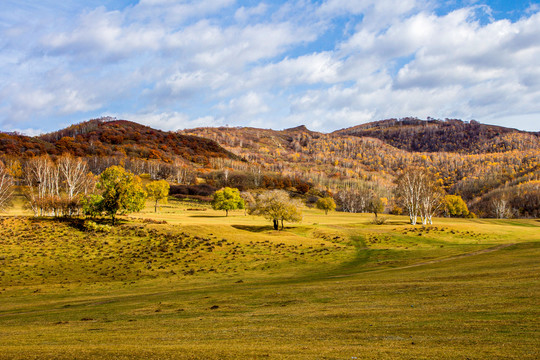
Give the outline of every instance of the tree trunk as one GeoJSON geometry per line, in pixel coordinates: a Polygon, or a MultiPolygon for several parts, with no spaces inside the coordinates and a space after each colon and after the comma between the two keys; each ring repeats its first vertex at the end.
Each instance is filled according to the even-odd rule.
{"type": "Polygon", "coordinates": [[[157,213],[158,201],[159,200],[156,200],[155,205],[155,213],[157,213]]]}
{"type": "Polygon", "coordinates": [[[226,213],[226,217],[228,217],[228,212],[229,210],[227,208],[226,213]]]}
{"type": "Polygon", "coordinates": [[[285,220],[281,219],[281,230],[285,229],[284,228],[284,221],[285,220]]]}
{"type": "Polygon", "coordinates": [[[278,230],[279,228],[279,223],[277,219],[274,219],[273,222],[274,230],[278,230]]]}

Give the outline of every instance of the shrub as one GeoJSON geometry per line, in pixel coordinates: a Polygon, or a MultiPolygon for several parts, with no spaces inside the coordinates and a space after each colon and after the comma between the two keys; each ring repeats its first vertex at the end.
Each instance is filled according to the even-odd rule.
{"type": "Polygon", "coordinates": [[[373,224],[378,225],[382,225],[387,221],[387,217],[382,217],[382,216],[380,217],[374,217],[371,222],[373,224]]]}
{"type": "Polygon", "coordinates": [[[95,232],[110,233],[112,229],[112,227],[108,225],[102,224],[98,224],[93,221],[89,220],[88,220],[84,222],[84,226],[85,230],[91,232],[95,232]]]}

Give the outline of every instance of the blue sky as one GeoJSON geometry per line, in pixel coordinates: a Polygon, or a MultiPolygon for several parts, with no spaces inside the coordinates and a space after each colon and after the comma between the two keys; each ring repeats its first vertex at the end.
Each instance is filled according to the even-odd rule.
{"type": "Polygon", "coordinates": [[[381,119],[407,117],[459,118],[535,131],[540,131],[540,5],[539,1],[425,0],[293,0],[289,1],[181,0],[86,0],[2,0],[0,15],[0,130],[37,134],[56,130],[71,124],[102,116],[132,120],[165,130],[173,130],[203,126],[250,126],[279,129],[305,124],[308,128],[325,132],[381,119]]]}

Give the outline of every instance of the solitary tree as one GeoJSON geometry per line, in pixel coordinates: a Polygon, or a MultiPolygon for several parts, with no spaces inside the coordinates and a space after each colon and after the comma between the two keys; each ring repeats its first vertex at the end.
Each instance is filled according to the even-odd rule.
{"type": "Polygon", "coordinates": [[[103,192],[100,197],[94,197],[94,202],[98,202],[92,206],[111,216],[112,223],[115,224],[117,214],[123,214],[140,211],[145,206],[146,193],[143,189],[140,178],[130,172],[119,166],[113,166],[106,169],[100,176],[96,187],[103,192]]]}
{"type": "Polygon", "coordinates": [[[257,197],[255,205],[250,209],[250,213],[256,215],[260,215],[272,221],[275,230],[279,230],[279,223],[281,220],[281,229],[284,229],[284,221],[299,222],[302,220],[302,215],[300,209],[300,203],[296,200],[290,199],[288,193],[282,190],[275,190],[271,191],[268,191],[261,194],[257,197]]]}
{"type": "Polygon", "coordinates": [[[381,198],[375,194],[373,194],[371,198],[368,201],[367,205],[367,209],[369,212],[373,212],[376,220],[378,218],[378,214],[383,212],[385,208],[385,201],[381,198]]]}
{"type": "Polygon", "coordinates": [[[226,216],[228,216],[229,210],[244,209],[244,200],[241,196],[239,190],[235,188],[226,187],[222,189],[215,192],[213,197],[212,206],[214,210],[226,210],[226,216]]]}
{"type": "Polygon", "coordinates": [[[244,201],[244,215],[247,215],[247,209],[253,207],[255,203],[255,199],[252,193],[248,191],[242,191],[244,192],[240,192],[240,195],[244,201]]]}
{"type": "Polygon", "coordinates": [[[330,210],[331,211],[332,211],[336,209],[336,204],[333,198],[327,196],[323,198],[319,198],[316,203],[316,208],[325,211],[326,216],[330,210]]]}
{"type": "Polygon", "coordinates": [[[463,199],[458,195],[446,195],[443,199],[444,208],[444,212],[447,216],[454,217],[467,217],[470,213],[468,209],[467,205],[463,199]]]}
{"type": "Polygon", "coordinates": [[[160,180],[158,181],[154,181],[150,183],[146,186],[146,191],[149,198],[155,201],[154,206],[156,213],[157,211],[159,201],[160,203],[166,203],[169,192],[170,187],[168,182],[164,180],[160,180]]]}

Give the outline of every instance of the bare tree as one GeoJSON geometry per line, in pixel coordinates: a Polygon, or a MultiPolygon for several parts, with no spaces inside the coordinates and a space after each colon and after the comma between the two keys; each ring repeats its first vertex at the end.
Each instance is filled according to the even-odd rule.
{"type": "Polygon", "coordinates": [[[491,204],[495,217],[499,219],[502,219],[510,217],[511,213],[508,200],[505,195],[500,195],[495,197],[491,200],[491,204]]]}
{"type": "Polygon", "coordinates": [[[397,178],[396,194],[405,208],[409,216],[412,225],[416,225],[418,216],[422,218],[422,224],[426,225],[427,223],[432,224],[432,217],[437,212],[441,205],[441,200],[443,196],[443,192],[437,184],[433,176],[424,169],[418,168],[408,168],[397,178]]]}
{"type": "Polygon", "coordinates": [[[76,158],[69,154],[64,154],[57,160],[57,165],[60,173],[66,185],[66,191],[69,201],[84,190],[84,186],[88,170],[87,163],[80,158],[76,158]]]}
{"type": "Polygon", "coordinates": [[[443,204],[444,192],[433,180],[426,176],[425,180],[426,182],[423,193],[421,197],[420,204],[420,214],[423,225],[432,224],[432,217],[442,208],[443,204]]]}
{"type": "Polygon", "coordinates": [[[47,154],[43,156],[36,157],[29,160],[26,165],[26,171],[24,175],[26,185],[32,187],[36,186],[37,192],[37,196],[40,198],[45,198],[46,195],[50,194],[50,190],[54,188],[50,183],[54,172],[51,168],[55,166],[47,154]]]}
{"type": "Polygon", "coordinates": [[[8,172],[6,168],[2,162],[0,162],[0,210],[2,210],[8,205],[11,198],[13,194],[13,183],[14,185],[13,179],[8,172]]]}

